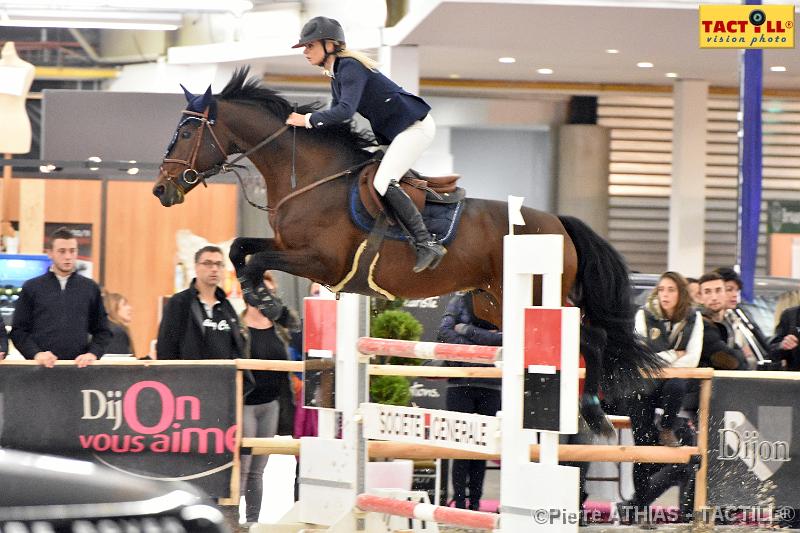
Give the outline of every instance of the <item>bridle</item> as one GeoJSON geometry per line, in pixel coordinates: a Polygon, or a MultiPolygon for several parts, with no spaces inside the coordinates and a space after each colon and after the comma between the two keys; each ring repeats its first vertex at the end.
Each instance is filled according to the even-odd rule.
{"type": "MultiPolygon", "coordinates": [[[[194,120],[200,122],[197,136],[188,159],[164,158],[159,169],[166,177],[166,181],[171,181],[184,197],[199,181],[207,188],[206,179],[218,174],[230,172],[235,168],[246,168],[235,164],[267,145],[288,130],[289,126],[285,125],[231,161],[227,161],[229,156],[214,131],[213,126],[216,120],[208,118],[209,107],[202,113],[183,109],[182,113],[187,116],[179,124],[165,154],[169,154],[176,142],[181,128],[190,121],[194,120]],[[217,164],[202,172],[196,170],[195,165],[203,140],[205,130],[209,131],[216,149],[223,155],[223,162],[217,164]],[[163,163],[174,163],[187,167],[179,176],[172,176],[163,169],[163,163]]],[[[240,183],[244,187],[240,177],[237,172],[240,183]]],[[[291,175],[294,177],[294,167],[291,175]]]]}
{"type": "Polygon", "coordinates": [[[246,166],[236,164],[241,160],[248,157],[276,139],[291,127],[285,124],[276,131],[246,151],[240,154],[231,161],[227,161],[228,155],[214,132],[213,127],[216,121],[209,118],[209,107],[202,113],[183,109],[182,113],[187,116],[179,124],[165,154],[169,154],[176,142],[181,128],[192,119],[201,122],[198,134],[188,160],[169,158],[164,158],[159,169],[166,177],[166,181],[171,181],[184,197],[199,181],[207,188],[206,179],[218,174],[232,172],[236,175],[246,201],[253,207],[269,213],[270,219],[275,217],[279,208],[287,201],[320,185],[343,176],[347,176],[369,164],[380,159],[371,158],[356,164],[340,172],[321,178],[302,188],[295,190],[296,183],[295,160],[296,146],[295,135],[292,139],[292,169],[290,178],[293,192],[283,198],[273,207],[254,203],[248,196],[242,179],[237,169],[246,169],[246,166]],[[216,164],[201,173],[194,168],[206,128],[210,134],[217,148],[223,156],[223,162],[216,164]],[[169,174],[163,169],[163,163],[175,163],[187,167],[177,178],[169,174]]]}

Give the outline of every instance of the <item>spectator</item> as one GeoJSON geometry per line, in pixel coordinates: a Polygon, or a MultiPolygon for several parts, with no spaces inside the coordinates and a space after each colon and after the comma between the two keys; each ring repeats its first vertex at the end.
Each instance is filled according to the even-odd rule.
{"type": "Polygon", "coordinates": [[[771,361],[782,361],[787,370],[795,371],[800,370],[800,349],[798,349],[800,337],[800,306],[794,306],[786,309],[781,313],[779,322],[775,330],[775,334],[769,346],[769,353],[771,361]]]}
{"type": "Polygon", "coordinates": [[[4,359],[8,352],[8,336],[5,324],[3,320],[2,315],[0,315],[0,360],[4,359]]]}
{"type": "Polygon", "coordinates": [[[726,296],[726,308],[725,319],[731,326],[735,336],[737,345],[741,346],[745,354],[751,362],[750,366],[755,369],[757,361],[764,361],[769,351],[769,342],[757,324],[740,304],[742,283],[740,276],[734,269],[727,267],[720,267],[715,270],[722,278],[724,283],[726,296]]]}
{"type": "Polygon", "coordinates": [[[130,325],[132,321],[132,307],[124,296],[118,293],[105,293],[104,298],[105,306],[108,314],[109,326],[112,336],[106,352],[110,354],[135,354],[135,352],[130,334],[130,325]]]}
{"type": "Polygon", "coordinates": [[[687,285],[687,289],[689,293],[693,305],[699,306],[702,305],[702,299],[700,291],[699,281],[695,278],[688,277],[690,278],[686,278],[687,285]]]}
{"type": "MultiPolygon", "coordinates": [[[[692,368],[698,366],[702,350],[704,325],[701,314],[693,308],[686,281],[679,273],[669,271],[662,274],[657,285],[643,308],[638,311],[635,317],[636,332],[643,337],[651,349],[657,352],[670,368],[692,368]]],[[[678,415],[687,391],[687,379],[655,380],[648,388],[637,391],[628,407],[635,445],[650,445],[679,446],[684,444],[675,432],[686,435],[678,415]],[[659,418],[656,414],[657,408],[664,412],[659,418]]],[[[620,511],[648,506],[669,487],[675,485],[685,486],[689,480],[689,472],[684,465],[665,465],[641,463],[633,463],[634,495],[632,499],[621,504],[620,511]]]]}
{"type": "MultiPolygon", "coordinates": [[[[472,299],[470,293],[457,293],[450,301],[443,316],[438,334],[438,341],[447,343],[497,346],[502,345],[502,334],[496,326],[475,317],[472,306],[472,299]]],[[[448,410],[494,416],[501,407],[501,393],[499,380],[486,378],[449,378],[448,383],[446,405],[448,410]]],[[[485,460],[454,460],[452,468],[452,481],[454,493],[454,502],[456,507],[478,510],[482,494],[486,465],[485,460]]],[[[447,366],[478,366],[471,363],[447,362],[447,366]]]]}
{"type": "Polygon", "coordinates": [[[15,307],[11,333],[11,339],[24,358],[36,360],[42,366],[52,368],[58,359],[75,360],[78,367],[85,367],[104,355],[111,336],[99,286],[91,279],[79,275],[75,272],[78,249],[77,240],[68,228],[60,227],[51,236],[51,248],[48,252],[53,264],[50,271],[24,283],[15,307]]]}
{"type": "MultiPolygon", "coordinates": [[[[643,308],[638,311],[635,317],[636,332],[645,339],[651,349],[657,352],[669,367],[678,368],[697,368],[701,356],[703,340],[703,324],[701,314],[693,309],[685,280],[679,273],[668,271],[661,275],[658,284],[643,308]]],[[[686,391],[686,380],[682,379],[656,380],[656,387],[646,396],[655,405],[645,407],[643,412],[636,410],[636,417],[642,414],[640,429],[650,431],[653,424],[653,416],[656,407],[663,409],[657,441],[662,445],[675,446],[680,445],[672,431],[686,391]]]]}
{"type": "Polygon", "coordinates": [[[244,352],[244,341],[236,313],[222,289],[218,287],[225,267],[225,261],[221,248],[209,245],[198,250],[195,255],[196,278],[191,281],[189,288],[172,296],[166,304],[159,329],[156,350],[158,359],[232,359],[241,357],[244,352]]]}
{"type": "Polygon", "coordinates": [[[724,318],[726,297],[724,282],[721,276],[714,271],[703,275],[699,280],[703,302],[704,331],[703,344],[700,366],[710,367],[723,370],[745,370],[749,367],[747,360],[740,347],[736,344],[731,325],[724,318]]]}
{"type": "MultiPolygon", "coordinates": [[[[275,436],[279,428],[280,411],[284,408],[280,400],[282,395],[291,397],[287,372],[265,371],[254,371],[253,375],[255,382],[253,390],[246,396],[243,412],[243,438],[267,438],[275,436]]],[[[287,347],[288,334],[280,324],[276,324],[266,317],[255,307],[248,305],[242,318],[247,330],[250,359],[288,360],[287,347]]],[[[241,488],[245,497],[246,522],[258,522],[261,509],[263,489],[263,473],[268,460],[268,455],[241,455],[241,488]]],[[[264,284],[274,295],[278,289],[271,273],[267,270],[264,274],[264,284]]],[[[284,322],[291,323],[291,311],[284,307],[284,322]]]]}

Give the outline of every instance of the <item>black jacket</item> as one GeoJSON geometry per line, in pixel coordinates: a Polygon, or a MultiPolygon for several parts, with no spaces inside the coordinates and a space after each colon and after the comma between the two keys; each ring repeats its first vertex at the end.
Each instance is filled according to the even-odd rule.
{"type": "MultiPolygon", "coordinates": [[[[469,344],[491,346],[502,346],[502,333],[492,324],[476,317],[473,310],[472,301],[472,295],[468,293],[458,293],[449,301],[437,334],[437,341],[454,344],[469,344]],[[454,328],[458,324],[466,324],[464,335],[456,332],[454,328]]],[[[448,386],[468,386],[495,389],[499,390],[501,386],[500,380],[489,378],[448,378],[448,386]]],[[[483,366],[490,367],[494,365],[461,362],[455,361],[445,361],[444,366],[483,366]]]]}
{"type": "MultiPolygon", "coordinates": [[[[217,354],[209,353],[203,325],[205,318],[205,313],[198,296],[198,292],[195,286],[197,280],[192,280],[189,288],[174,295],[170,298],[165,307],[159,329],[156,349],[158,360],[185,359],[215,359],[224,358],[217,354]]],[[[221,309],[231,328],[236,351],[236,357],[243,357],[245,345],[237,315],[222,289],[217,288],[215,295],[217,299],[221,304],[221,309]]]]}
{"type": "Polygon", "coordinates": [[[3,319],[0,314],[0,352],[8,353],[8,337],[3,319]]]}
{"type": "Polygon", "coordinates": [[[405,130],[413,123],[426,117],[431,107],[421,98],[406,91],[380,72],[370,70],[354,58],[337,57],[333,65],[334,76],[331,80],[332,101],[330,109],[312,113],[310,123],[313,128],[321,128],[350,120],[357,111],[369,121],[373,132],[381,144],[389,144],[397,135],[405,130]]]}
{"type": "Polygon", "coordinates": [[[704,311],[703,315],[704,325],[703,347],[699,367],[710,367],[720,369],[748,370],[747,360],[742,350],[735,346],[734,342],[728,342],[729,338],[732,334],[728,329],[724,323],[719,323],[712,320],[707,312],[704,311]],[[719,362],[726,362],[722,366],[719,362]]]}
{"type": "Polygon", "coordinates": [[[53,271],[25,281],[15,306],[11,334],[11,339],[24,358],[31,359],[40,351],[50,351],[61,359],[74,359],[79,355],[89,352],[99,357],[105,354],[106,347],[111,337],[106,313],[98,285],[92,280],[76,273],[69,277],[63,291],[53,271]]]}
{"type": "Polygon", "coordinates": [[[800,338],[800,332],[798,332],[798,326],[800,326],[800,306],[796,306],[785,309],[781,314],[778,325],[775,330],[775,334],[769,346],[769,353],[772,360],[775,361],[786,360],[787,364],[787,370],[800,370],[800,347],[790,350],[783,350],[780,345],[785,336],[792,334],[800,338]]]}

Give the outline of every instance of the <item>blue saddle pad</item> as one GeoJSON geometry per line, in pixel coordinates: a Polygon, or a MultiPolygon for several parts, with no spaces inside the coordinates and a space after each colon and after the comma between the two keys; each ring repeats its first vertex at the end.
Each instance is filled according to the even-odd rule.
{"type": "MultiPolygon", "coordinates": [[[[451,204],[436,204],[426,203],[422,215],[428,229],[438,244],[448,245],[455,237],[463,209],[464,200],[451,204]]],[[[357,180],[355,180],[350,190],[349,207],[351,218],[355,225],[364,232],[369,233],[373,228],[375,221],[365,208],[360,199],[357,180]]],[[[408,236],[398,224],[389,227],[384,236],[389,239],[403,241],[408,240],[408,236]]]]}

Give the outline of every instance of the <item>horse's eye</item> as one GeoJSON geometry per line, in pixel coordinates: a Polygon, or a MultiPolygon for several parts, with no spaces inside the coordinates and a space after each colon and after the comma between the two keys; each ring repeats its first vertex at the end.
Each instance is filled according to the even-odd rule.
{"type": "Polygon", "coordinates": [[[190,131],[186,130],[181,133],[181,137],[185,139],[186,139],[190,138],[192,134],[190,131]]]}

